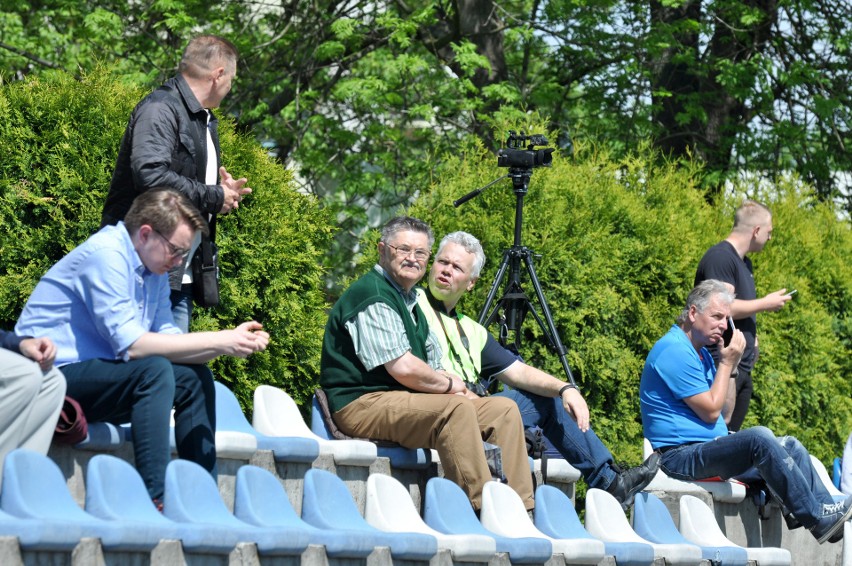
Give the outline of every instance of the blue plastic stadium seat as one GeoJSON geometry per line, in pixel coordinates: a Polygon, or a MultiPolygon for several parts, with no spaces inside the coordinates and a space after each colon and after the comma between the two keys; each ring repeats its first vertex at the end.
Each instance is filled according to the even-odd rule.
{"type": "Polygon", "coordinates": [[[263,435],[254,429],[245,417],[238,401],[231,390],[219,382],[215,382],[216,394],[216,419],[217,431],[229,431],[251,435],[257,439],[257,449],[272,451],[276,461],[311,463],[316,459],[320,451],[318,443],[313,439],[301,437],[275,437],[263,435]]]}
{"type": "Polygon", "coordinates": [[[129,521],[117,523],[102,520],[85,512],[72,498],[59,467],[48,457],[36,452],[24,449],[18,449],[7,454],[4,464],[4,476],[0,501],[0,508],[8,514],[18,518],[44,522],[48,524],[63,524],[70,528],[79,529],[80,536],[100,538],[104,550],[133,551],[149,551],[158,545],[162,533],[157,526],[129,521]]]}
{"type": "Polygon", "coordinates": [[[192,552],[208,554],[228,554],[240,541],[236,533],[230,529],[213,526],[203,526],[186,523],[178,523],[167,518],[155,508],[141,478],[133,466],[121,459],[105,454],[100,454],[93,457],[89,462],[86,473],[86,511],[101,519],[114,522],[124,522],[131,521],[150,525],[158,530],[161,539],[180,539],[185,550],[192,552]]]}
{"type": "Polygon", "coordinates": [[[435,537],[421,533],[380,531],[367,523],[361,515],[347,487],[339,477],[326,471],[314,468],[307,471],[304,480],[302,511],[302,518],[308,523],[320,529],[329,530],[360,531],[373,536],[378,541],[377,546],[386,546],[390,548],[391,556],[396,560],[430,560],[438,551],[437,541],[435,537]]]}
{"type": "Polygon", "coordinates": [[[551,559],[553,555],[551,542],[546,539],[525,537],[521,538],[502,537],[484,528],[476,517],[469,500],[460,487],[451,481],[440,477],[434,477],[427,481],[424,511],[424,519],[428,526],[442,533],[460,535],[467,534],[488,535],[495,539],[497,552],[508,553],[511,563],[544,563],[551,559]]]}
{"type": "MultiPolygon", "coordinates": [[[[380,444],[377,447],[377,455],[380,457],[387,457],[390,461],[392,467],[399,469],[425,469],[431,465],[431,451],[427,449],[410,449],[400,446],[384,446],[380,444]]],[[[311,430],[316,435],[326,439],[332,439],[330,432],[326,426],[320,406],[315,396],[312,396],[311,430]]]]}
{"type": "MultiPolygon", "coordinates": [[[[563,539],[581,539],[588,538],[596,540],[584,528],[578,517],[571,499],[557,488],[547,485],[542,485],[537,488],[535,497],[536,505],[534,512],[534,521],[537,528],[545,534],[554,538],[563,539]]],[[[618,566],[650,566],[654,560],[654,549],[649,545],[636,542],[605,542],[605,553],[615,557],[618,566]]]]}
{"type": "MultiPolygon", "coordinates": [[[[636,495],[634,506],[633,527],[637,534],[653,543],[669,545],[684,545],[695,546],[681,535],[663,502],[654,495],[646,492],[641,492],[636,495]]],[[[746,566],[749,560],[746,548],[729,546],[700,546],[702,559],[714,560],[721,566],[746,566]]]]}
{"type": "Polygon", "coordinates": [[[238,519],[229,512],[221,498],[216,482],[209,473],[197,464],[186,460],[172,460],[167,467],[165,484],[164,513],[169,519],[182,523],[196,524],[205,527],[212,525],[232,530],[241,542],[254,542],[260,555],[301,555],[311,543],[307,533],[276,528],[268,528],[253,526],[238,519]]]}
{"type": "Polygon", "coordinates": [[[324,545],[328,556],[336,558],[341,557],[364,558],[372,552],[375,546],[380,546],[382,541],[371,533],[355,529],[319,529],[305,522],[296,514],[280,481],[271,473],[257,466],[243,465],[237,472],[236,479],[234,513],[237,518],[245,522],[256,526],[304,532],[308,535],[312,543],[324,545]]]}

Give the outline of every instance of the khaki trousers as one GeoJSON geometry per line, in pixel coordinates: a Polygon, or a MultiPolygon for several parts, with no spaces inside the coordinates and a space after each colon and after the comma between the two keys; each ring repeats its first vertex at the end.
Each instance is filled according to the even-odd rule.
{"type": "Polygon", "coordinates": [[[522,422],[517,406],[513,401],[499,397],[485,397],[472,400],[459,395],[418,393],[402,391],[367,393],[333,414],[336,425],[349,436],[392,441],[408,448],[428,448],[437,450],[446,477],[459,485],[467,495],[476,511],[481,508],[483,486],[491,479],[482,444],[483,440],[501,447],[504,470],[508,483],[520,496],[528,510],[534,507],[532,482],[522,422]]]}
{"type": "Polygon", "coordinates": [[[2,465],[6,454],[19,447],[28,449],[44,454],[48,452],[66,392],[66,383],[63,374],[55,367],[44,373],[37,363],[23,356],[11,351],[0,349],[0,479],[2,479],[2,465]]]}

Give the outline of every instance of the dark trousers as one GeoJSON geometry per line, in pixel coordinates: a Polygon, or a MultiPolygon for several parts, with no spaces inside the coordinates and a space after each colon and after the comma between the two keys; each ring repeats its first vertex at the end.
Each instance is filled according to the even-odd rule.
{"type": "Polygon", "coordinates": [[[170,458],[170,410],[175,407],[175,437],[179,457],[198,463],[216,477],[215,426],[215,391],[212,373],[206,365],[186,365],[174,364],[162,356],[152,356],[143,359],[128,361],[93,360],[65,365],[61,369],[66,378],[68,395],[79,401],[88,420],[118,423],[131,422],[135,464],[152,498],[163,499],[165,470],[170,458]]]}

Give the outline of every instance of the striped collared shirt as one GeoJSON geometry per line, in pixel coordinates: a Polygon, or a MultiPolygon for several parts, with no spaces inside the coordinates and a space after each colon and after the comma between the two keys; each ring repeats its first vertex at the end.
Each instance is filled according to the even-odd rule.
{"type": "MultiPolygon", "coordinates": [[[[358,358],[368,371],[400,357],[411,349],[400,314],[386,304],[379,302],[369,306],[355,317],[344,324],[352,339],[358,358]]],[[[443,369],[441,363],[442,352],[435,334],[430,330],[426,345],[427,353],[427,363],[435,370],[443,369]]],[[[406,292],[377,264],[374,268],[387,279],[400,294],[409,311],[409,315],[413,318],[417,299],[416,290],[406,292]]],[[[425,320],[420,322],[426,324],[425,320]]]]}

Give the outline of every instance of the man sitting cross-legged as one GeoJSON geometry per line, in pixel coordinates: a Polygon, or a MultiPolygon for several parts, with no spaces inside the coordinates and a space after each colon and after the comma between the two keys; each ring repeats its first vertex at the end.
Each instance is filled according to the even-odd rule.
{"type": "Polygon", "coordinates": [[[673,326],[653,347],[647,357],[640,383],[640,403],[644,432],[654,449],[662,453],[661,467],[669,476],[683,480],[699,480],[713,477],[751,479],[759,476],[790,517],[787,525],[797,524],[810,530],[819,543],[826,541],[835,542],[843,537],[843,523],[852,515],[852,495],[841,502],[834,501],[813,466],[808,452],[797,439],[791,436],[776,437],[767,427],[753,427],[729,434],[722,414],[732,369],[736,367],[747,343],[741,331],[735,330],[729,344],[725,347],[723,338],[734,297],[726,283],[710,278],[698,284],[689,294],[684,309],[673,326]],[[707,347],[716,343],[720,348],[718,369],[707,347]]]}

